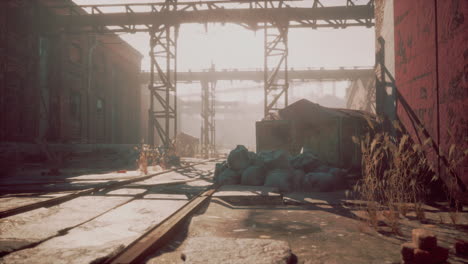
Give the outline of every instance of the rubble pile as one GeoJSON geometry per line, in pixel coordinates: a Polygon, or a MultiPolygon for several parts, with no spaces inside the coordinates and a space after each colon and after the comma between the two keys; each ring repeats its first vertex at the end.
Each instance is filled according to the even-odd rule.
{"type": "Polygon", "coordinates": [[[281,192],[298,191],[318,191],[323,192],[336,190],[346,187],[346,177],[347,171],[343,169],[331,167],[319,159],[312,153],[307,151],[294,156],[283,150],[265,151],[259,152],[258,154],[250,151],[243,145],[239,145],[231,151],[226,161],[216,164],[214,180],[216,183],[228,185],[235,185],[239,184],[243,185],[277,187],[281,192]]]}
{"type": "Polygon", "coordinates": [[[431,232],[427,230],[421,229],[413,229],[412,234],[412,242],[402,244],[401,248],[401,252],[403,263],[424,264],[434,264],[445,263],[448,258],[448,249],[441,247],[437,245],[437,237],[431,232]]]}

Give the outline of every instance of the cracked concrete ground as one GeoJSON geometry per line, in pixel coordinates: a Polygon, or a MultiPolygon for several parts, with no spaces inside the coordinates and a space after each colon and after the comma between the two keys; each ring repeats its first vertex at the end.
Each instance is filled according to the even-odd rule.
{"type": "MultiPolygon", "coordinates": [[[[189,224],[165,247],[157,252],[148,259],[147,263],[183,263],[181,256],[190,240],[199,237],[229,238],[240,239],[249,238],[278,240],[287,242],[292,251],[297,257],[297,263],[341,263],[345,264],[354,263],[401,263],[400,244],[411,240],[411,229],[416,228],[425,228],[434,231],[437,235],[441,245],[450,249],[449,263],[467,263],[468,259],[455,255],[453,245],[456,238],[468,238],[468,212],[459,213],[459,219],[456,225],[451,224],[447,213],[432,207],[426,214],[426,220],[422,223],[416,219],[413,212],[400,219],[401,236],[391,233],[381,218],[381,225],[378,230],[374,230],[361,220],[365,213],[354,206],[346,205],[343,193],[297,193],[284,196],[293,197],[302,201],[301,205],[286,205],[246,204],[236,205],[214,197],[205,210],[192,218],[189,224]],[[440,217],[446,221],[441,224],[440,217]]],[[[216,263],[216,255],[212,254],[212,263],[216,263]]],[[[205,254],[210,255],[209,250],[205,254]]]]}

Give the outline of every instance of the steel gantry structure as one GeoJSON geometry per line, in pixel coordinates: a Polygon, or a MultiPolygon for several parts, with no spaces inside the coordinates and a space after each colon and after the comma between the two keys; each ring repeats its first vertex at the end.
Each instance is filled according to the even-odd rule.
{"type": "MultiPolygon", "coordinates": [[[[66,32],[78,32],[109,33],[124,32],[128,33],[141,32],[150,32],[150,47],[151,67],[149,88],[151,96],[150,100],[148,140],[150,144],[154,144],[155,130],[165,147],[170,147],[170,123],[173,122],[173,135],[177,134],[177,62],[177,39],[179,25],[189,23],[235,23],[251,30],[264,30],[264,115],[288,105],[288,29],[299,27],[318,28],[322,27],[335,28],[344,28],[352,26],[372,27],[374,15],[374,0],[370,0],[365,4],[356,5],[355,0],[346,0],[346,5],[326,7],[318,0],[313,0],[311,7],[291,7],[291,3],[306,1],[284,0],[224,0],[179,2],[175,0],[164,0],[164,2],[154,3],[49,6],[58,10],[59,16],[54,20],[42,23],[45,28],[58,28],[66,32]],[[120,8],[120,12],[105,12],[109,8],[120,8]]],[[[214,100],[209,96],[212,89],[214,95],[214,85],[207,83],[207,100],[214,100]]],[[[204,143],[213,145],[214,137],[209,136],[204,143]]],[[[211,129],[209,125],[202,129],[211,129]]]]}

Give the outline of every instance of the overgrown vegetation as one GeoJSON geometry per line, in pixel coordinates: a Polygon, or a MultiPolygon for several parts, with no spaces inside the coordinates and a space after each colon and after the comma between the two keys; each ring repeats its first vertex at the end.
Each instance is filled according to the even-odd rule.
{"type": "Polygon", "coordinates": [[[180,164],[180,159],[175,155],[175,151],[171,148],[167,149],[163,147],[152,147],[147,144],[141,144],[140,146],[135,148],[139,153],[139,158],[135,161],[137,162],[138,170],[142,172],[146,176],[149,172],[149,166],[160,166],[162,169],[166,169],[172,166],[176,166],[180,164]]]}
{"type": "MultiPolygon", "coordinates": [[[[401,215],[405,217],[411,209],[415,212],[417,219],[421,220],[425,219],[424,203],[427,195],[428,186],[431,181],[437,180],[439,176],[428,160],[425,153],[432,139],[425,139],[423,144],[417,144],[412,142],[409,135],[405,133],[397,121],[393,125],[394,130],[392,134],[382,129],[382,120],[373,121],[367,120],[372,130],[361,139],[354,138],[355,142],[360,144],[362,149],[362,179],[354,186],[359,199],[365,201],[365,208],[368,224],[377,229],[379,218],[383,219],[386,225],[390,227],[391,231],[396,234],[400,234],[399,220],[401,215]]],[[[448,158],[450,166],[444,169],[452,173],[455,169],[466,157],[467,151],[461,153],[456,151],[456,146],[452,145],[449,151],[448,158]]],[[[449,213],[451,220],[455,224],[457,220],[457,211],[449,213]]]]}

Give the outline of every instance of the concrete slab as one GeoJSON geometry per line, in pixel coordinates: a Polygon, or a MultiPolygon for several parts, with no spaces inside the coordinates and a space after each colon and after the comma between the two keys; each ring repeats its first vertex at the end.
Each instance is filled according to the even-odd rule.
{"type": "Polygon", "coordinates": [[[214,195],[213,193],[213,197],[217,197],[248,196],[280,196],[278,188],[274,187],[258,186],[236,185],[222,185],[214,195]]]}
{"type": "Polygon", "coordinates": [[[134,195],[143,193],[148,190],[140,188],[121,188],[119,189],[118,189],[108,192],[107,195],[128,195],[133,197],[134,195]]]}
{"type": "Polygon", "coordinates": [[[0,263],[89,263],[99,258],[105,257],[123,246],[126,246],[140,236],[150,228],[159,223],[175,211],[186,203],[186,201],[176,200],[177,201],[167,200],[148,200],[143,199],[133,201],[107,213],[87,223],[73,229],[66,235],[55,237],[33,248],[23,250],[11,253],[3,258],[0,263]]]}
{"type": "MultiPolygon", "coordinates": [[[[203,190],[212,183],[192,177],[194,175],[210,178],[208,168],[213,170],[214,163],[198,168],[154,176],[145,184],[135,183],[118,189],[101,191],[89,197],[80,197],[65,203],[48,208],[43,208],[3,219],[0,223],[0,230],[4,237],[0,236],[0,245],[12,250],[31,245],[33,243],[42,242],[35,247],[13,252],[0,259],[0,263],[87,263],[106,256],[132,242],[150,228],[162,221],[186,203],[189,199],[203,190]],[[174,182],[174,179],[187,179],[192,182],[180,182],[176,185],[156,185],[164,182],[174,182]],[[146,193],[144,197],[128,202],[133,197],[146,193]],[[105,211],[116,206],[119,201],[121,206],[107,212],[105,211]],[[63,233],[59,230],[75,227],[63,233]]],[[[9,203],[18,204],[17,197],[10,199],[9,203]]]]}
{"type": "Polygon", "coordinates": [[[433,224],[423,224],[416,219],[413,211],[399,221],[403,236],[389,232],[389,227],[384,224],[376,231],[359,219],[364,213],[342,205],[329,202],[326,207],[322,208],[323,203],[313,204],[306,204],[299,206],[267,206],[261,205],[245,207],[230,207],[212,200],[207,209],[200,215],[193,217],[187,229],[183,230],[168,243],[166,247],[155,253],[147,262],[152,264],[181,263],[180,256],[186,249],[191,239],[201,237],[220,237],[233,239],[258,238],[280,240],[288,243],[292,251],[298,258],[298,263],[320,264],[329,263],[345,264],[354,263],[400,263],[400,244],[411,240],[411,229],[416,228],[427,228],[437,234],[440,245],[450,249],[450,262],[459,264],[467,262],[454,254],[453,243],[458,239],[468,236],[468,216],[467,212],[459,213],[459,222],[455,225],[450,224],[448,214],[443,212],[426,212],[427,222],[433,224]],[[439,218],[445,221],[439,223],[439,218]]]}
{"type": "Polygon", "coordinates": [[[287,242],[268,239],[238,239],[215,237],[197,237],[188,239],[187,245],[182,254],[186,264],[226,263],[235,264],[255,263],[256,264],[269,264],[273,263],[280,264],[288,264],[294,258],[287,242]]]}
{"type": "Polygon", "coordinates": [[[328,192],[293,192],[284,194],[284,199],[291,199],[291,200],[306,204],[327,204],[332,205],[341,204],[346,202],[346,191],[342,191],[328,192]]]}
{"type": "Polygon", "coordinates": [[[18,207],[27,205],[32,204],[38,202],[49,200],[55,198],[64,196],[70,194],[66,192],[62,192],[64,193],[55,193],[41,194],[21,195],[15,195],[11,196],[3,197],[0,198],[0,211],[4,211],[18,207]]]}
{"type": "Polygon", "coordinates": [[[245,205],[245,206],[262,204],[279,205],[283,203],[283,198],[278,192],[278,188],[273,187],[257,186],[235,185],[226,185],[221,187],[214,195],[213,193],[213,199],[219,199],[231,205],[236,206],[245,205]]]}
{"type": "Polygon", "coordinates": [[[129,200],[131,198],[125,197],[86,196],[88,197],[80,197],[62,204],[48,208],[42,208],[1,219],[0,220],[0,254],[4,254],[36,243],[57,235],[63,230],[80,224],[112,208],[129,200]]]}

